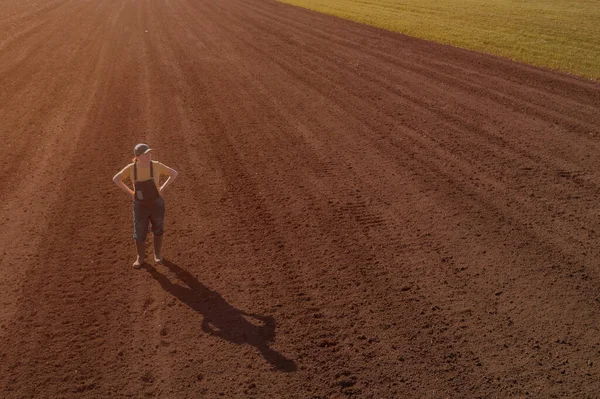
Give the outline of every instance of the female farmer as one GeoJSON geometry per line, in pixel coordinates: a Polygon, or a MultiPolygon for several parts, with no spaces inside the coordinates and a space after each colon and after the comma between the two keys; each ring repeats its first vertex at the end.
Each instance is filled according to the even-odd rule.
{"type": "Polygon", "coordinates": [[[124,168],[113,177],[114,183],[130,196],[133,200],[134,237],[137,250],[137,258],[132,267],[139,269],[145,261],[145,242],[150,221],[152,225],[152,232],[154,236],[154,257],[156,263],[161,263],[163,259],[161,251],[165,210],[165,203],[161,193],[174,181],[178,174],[175,170],[157,161],[151,161],[151,149],[148,145],[142,143],[135,145],[132,163],[124,168]],[[162,186],[158,186],[160,175],[168,175],[169,177],[162,186]],[[133,191],[123,182],[128,176],[135,187],[133,191]]]}

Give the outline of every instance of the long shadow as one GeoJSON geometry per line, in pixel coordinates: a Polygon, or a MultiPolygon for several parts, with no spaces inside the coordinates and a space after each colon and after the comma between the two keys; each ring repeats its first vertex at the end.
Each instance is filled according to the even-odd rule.
{"type": "Polygon", "coordinates": [[[248,344],[256,347],[265,360],[279,370],[286,372],[296,371],[296,364],[268,346],[275,337],[275,321],[273,317],[251,314],[235,308],[216,292],[209,289],[188,272],[177,265],[165,259],[163,263],[186,286],[172,283],[167,276],[161,273],[151,265],[145,265],[145,269],[159,282],[163,289],[203,316],[202,328],[204,332],[237,344],[248,344]],[[256,324],[249,321],[253,319],[256,324]]]}

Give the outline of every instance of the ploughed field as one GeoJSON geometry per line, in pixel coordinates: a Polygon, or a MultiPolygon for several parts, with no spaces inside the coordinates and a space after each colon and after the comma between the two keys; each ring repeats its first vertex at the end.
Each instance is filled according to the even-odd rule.
{"type": "Polygon", "coordinates": [[[268,0],[172,0],[144,1],[0,0],[0,166],[3,178],[0,193],[0,398],[17,398],[224,397],[291,398],[595,398],[600,390],[600,202],[600,85],[595,82],[392,33],[268,0]],[[135,143],[150,143],[154,158],[181,172],[166,192],[165,263],[134,270],[131,200],[112,183],[111,177],[130,161],[135,143]]]}

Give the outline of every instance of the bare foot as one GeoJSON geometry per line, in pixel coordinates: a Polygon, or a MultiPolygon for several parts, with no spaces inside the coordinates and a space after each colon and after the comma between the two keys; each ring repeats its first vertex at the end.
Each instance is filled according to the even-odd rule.
{"type": "Polygon", "coordinates": [[[133,265],[133,268],[138,269],[140,269],[144,262],[144,259],[140,259],[139,255],[133,265]]]}

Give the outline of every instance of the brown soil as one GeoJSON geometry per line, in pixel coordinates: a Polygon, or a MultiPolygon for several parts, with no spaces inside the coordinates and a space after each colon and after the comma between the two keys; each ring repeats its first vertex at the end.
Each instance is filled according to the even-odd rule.
{"type": "Polygon", "coordinates": [[[266,0],[171,0],[141,1],[0,0],[0,167],[4,178],[0,190],[0,398],[242,398],[596,398],[600,389],[600,87],[598,83],[375,29],[266,0]],[[165,263],[135,271],[130,200],[111,181],[113,174],[130,161],[133,146],[142,140],[157,148],[153,157],[181,172],[166,194],[165,263]]]}

